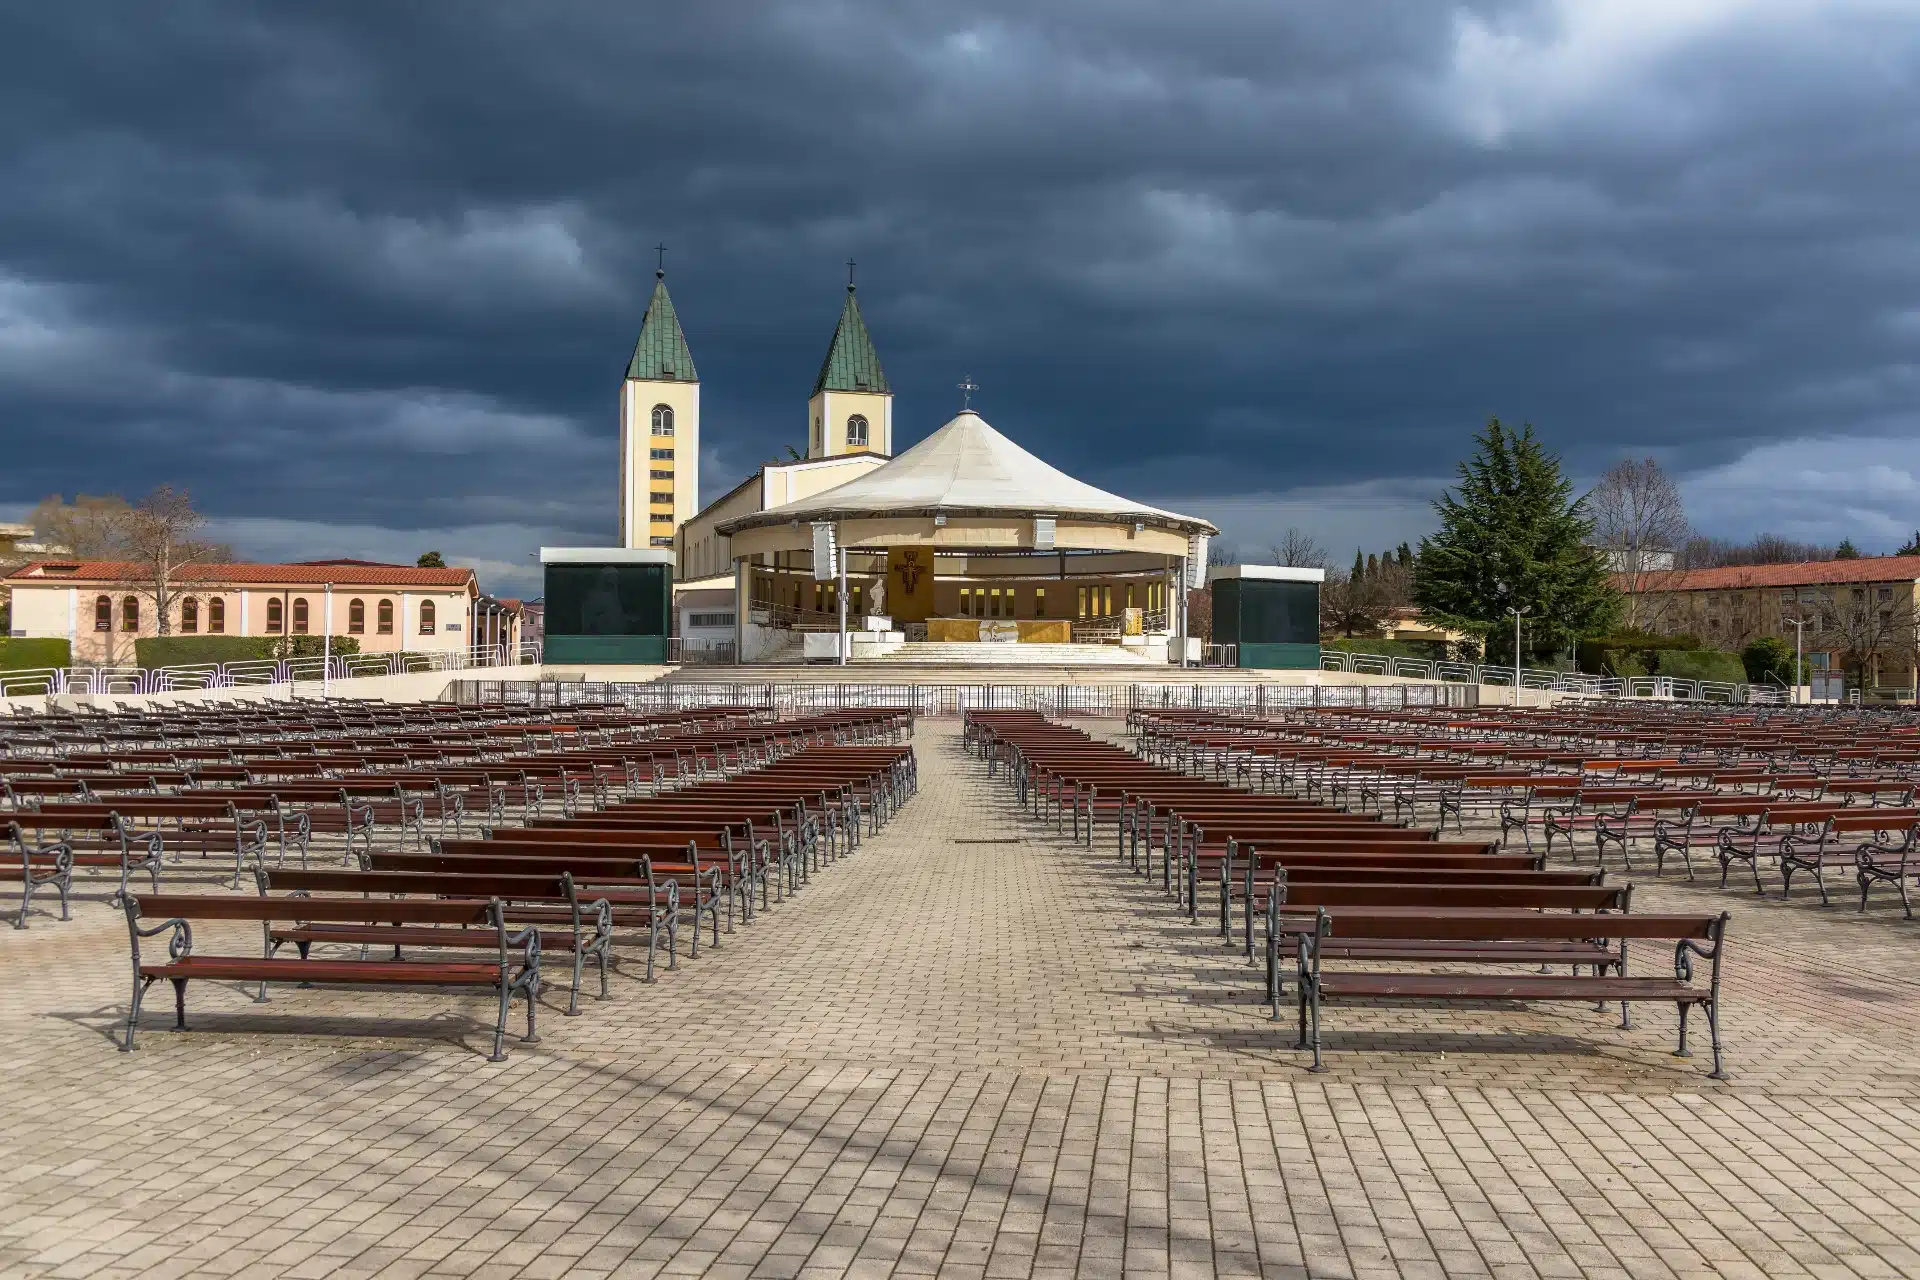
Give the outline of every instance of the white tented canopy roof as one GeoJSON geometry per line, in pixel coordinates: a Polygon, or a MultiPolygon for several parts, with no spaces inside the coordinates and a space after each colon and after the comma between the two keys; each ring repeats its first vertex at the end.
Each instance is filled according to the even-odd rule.
{"type": "Polygon", "coordinates": [[[926,439],[875,470],[821,493],[718,525],[721,534],[796,521],[848,520],[943,515],[950,516],[1061,517],[1105,523],[1141,523],[1186,533],[1212,534],[1218,531],[1209,522],[1137,503],[1086,484],[1037,458],[969,410],[964,410],[926,439]]]}

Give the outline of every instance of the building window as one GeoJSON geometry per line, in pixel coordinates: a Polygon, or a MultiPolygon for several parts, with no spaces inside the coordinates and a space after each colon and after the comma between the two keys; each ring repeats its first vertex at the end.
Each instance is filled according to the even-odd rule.
{"type": "Polygon", "coordinates": [[[655,490],[650,493],[650,500],[654,503],[671,505],[674,501],[674,495],[671,490],[665,491],[655,490]]]}
{"type": "MultiPolygon", "coordinates": [[[[673,523],[673,515],[655,512],[650,515],[650,523],[661,524],[669,524],[673,523]]],[[[671,539],[668,539],[667,545],[671,545],[671,539]]]]}
{"type": "Polygon", "coordinates": [[[650,544],[655,547],[672,547],[674,542],[672,537],[655,537],[650,538],[650,544]]]}
{"type": "Polygon", "coordinates": [[[1089,602],[1089,591],[1086,586],[1077,587],[1077,617],[1084,619],[1089,616],[1088,612],[1089,602]]]}
{"type": "Polygon", "coordinates": [[[959,590],[959,614],[963,617],[972,616],[971,588],[963,587],[959,590]]]}
{"type": "Polygon", "coordinates": [[[658,404],[651,411],[651,433],[655,436],[665,437],[674,435],[674,410],[666,404],[658,404]]]}
{"type": "Polygon", "coordinates": [[[650,471],[650,479],[655,480],[662,480],[671,482],[674,477],[674,472],[669,469],[654,469],[650,471]]]}
{"type": "Polygon", "coordinates": [[[350,601],[348,609],[348,630],[350,634],[363,634],[365,630],[365,603],[362,599],[356,598],[350,601]]]}
{"type": "Polygon", "coordinates": [[[394,606],[392,600],[384,599],[378,602],[376,612],[378,634],[389,635],[393,633],[394,627],[394,606]]]}
{"type": "Polygon", "coordinates": [[[988,591],[988,605],[987,616],[993,618],[999,618],[1001,614],[1001,589],[993,588],[988,591]]]}
{"type": "Polygon", "coordinates": [[[863,448],[867,446],[869,437],[869,422],[863,415],[855,414],[848,419],[846,426],[846,443],[849,448],[863,448]]]}
{"type": "Polygon", "coordinates": [[[1111,616],[1113,611],[1111,586],[1105,586],[1100,589],[1102,600],[1101,616],[1111,616]]]}
{"type": "Polygon", "coordinates": [[[816,453],[821,452],[821,431],[822,421],[820,417],[816,415],[813,420],[812,427],[812,450],[816,453]]]}
{"type": "Polygon", "coordinates": [[[651,461],[669,461],[674,459],[674,448],[654,448],[650,450],[651,461]]]}
{"type": "Polygon", "coordinates": [[[1877,598],[1880,602],[1885,603],[1891,602],[1893,593],[1891,587],[1881,587],[1877,589],[1877,598]]]}
{"type": "Polygon", "coordinates": [[[123,598],[121,605],[121,630],[127,632],[137,632],[139,628],[139,603],[136,597],[130,595],[123,598]]]}
{"type": "Polygon", "coordinates": [[[198,601],[190,596],[182,600],[181,609],[180,629],[183,634],[195,633],[198,629],[199,609],[198,601]]]}
{"type": "Polygon", "coordinates": [[[851,614],[856,617],[865,617],[864,584],[852,584],[851,590],[850,605],[851,614]]]}
{"type": "Polygon", "coordinates": [[[1044,587],[1036,587],[1034,595],[1034,618],[1046,618],[1046,591],[1044,587]]]}
{"type": "Polygon", "coordinates": [[[688,617],[688,625],[692,628],[730,628],[736,625],[736,613],[690,613],[688,617]]]}
{"type": "Polygon", "coordinates": [[[423,635],[434,634],[436,629],[436,612],[434,603],[430,600],[421,602],[419,613],[419,633],[423,635]]]}
{"type": "Polygon", "coordinates": [[[1125,609],[1130,610],[1135,607],[1135,588],[1134,584],[1128,583],[1125,589],[1125,609]]]}
{"type": "Polygon", "coordinates": [[[225,608],[224,599],[216,597],[210,600],[208,604],[208,620],[207,631],[211,634],[223,634],[225,629],[225,608]]]}
{"type": "Polygon", "coordinates": [[[283,608],[282,601],[277,598],[270,598],[267,603],[265,628],[268,633],[277,634],[283,630],[283,608]]]}
{"type": "Polygon", "coordinates": [[[304,598],[292,601],[293,634],[308,634],[310,627],[309,602],[304,598]]]}
{"type": "Polygon", "coordinates": [[[95,631],[110,632],[112,628],[112,603],[109,597],[101,594],[95,601],[95,631]]]}

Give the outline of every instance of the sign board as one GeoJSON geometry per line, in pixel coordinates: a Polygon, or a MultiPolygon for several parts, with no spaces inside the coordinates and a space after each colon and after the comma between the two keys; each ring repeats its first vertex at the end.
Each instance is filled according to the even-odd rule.
{"type": "Polygon", "coordinates": [[[1018,642],[1019,638],[1018,622],[1010,620],[981,620],[979,624],[979,640],[983,642],[999,642],[1003,643],[1018,642]]]}
{"type": "Polygon", "coordinates": [[[833,580],[837,576],[835,558],[836,547],[835,538],[835,526],[830,522],[814,522],[812,526],[812,576],[817,581],[833,580]]]}

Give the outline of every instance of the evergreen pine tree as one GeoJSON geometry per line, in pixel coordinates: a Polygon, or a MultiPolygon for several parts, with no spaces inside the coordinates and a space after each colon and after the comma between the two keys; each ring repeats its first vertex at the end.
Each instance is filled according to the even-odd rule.
{"type": "Polygon", "coordinates": [[[1848,560],[1861,558],[1861,553],[1851,540],[1843,538],[1834,553],[1835,559],[1848,560]]]}
{"type": "Polygon", "coordinates": [[[1376,575],[1378,571],[1378,557],[1372,554],[1368,554],[1366,561],[1366,569],[1368,577],[1372,577],[1376,575]]]}
{"type": "Polygon", "coordinates": [[[1357,584],[1365,579],[1365,565],[1362,552],[1357,547],[1351,574],[1351,581],[1357,584]]]}
{"type": "Polygon", "coordinates": [[[1477,454],[1459,465],[1457,492],[1445,492],[1434,505],[1441,522],[1437,532],[1422,540],[1415,563],[1414,597],[1429,621],[1487,638],[1490,651],[1511,661],[1512,621],[1508,607],[1527,607],[1525,648],[1539,656],[1569,650],[1579,638],[1604,632],[1618,617],[1620,601],[1599,556],[1587,545],[1593,527],[1556,457],[1546,451],[1528,424],[1515,433],[1493,418],[1477,437],[1477,454]]]}
{"type": "Polygon", "coordinates": [[[1920,555],[1920,530],[1916,530],[1910,540],[1904,545],[1899,548],[1895,554],[1904,556],[1913,555],[1920,555]]]}
{"type": "Polygon", "coordinates": [[[1395,554],[1398,564],[1404,569],[1411,569],[1413,564],[1413,552],[1409,543],[1403,541],[1398,547],[1395,554]]]}

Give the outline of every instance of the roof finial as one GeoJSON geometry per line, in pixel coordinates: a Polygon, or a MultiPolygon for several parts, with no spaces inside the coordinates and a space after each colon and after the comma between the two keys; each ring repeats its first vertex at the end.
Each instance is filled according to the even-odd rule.
{"type": "Polygon", "coordinates": [[[663,243],[655,245],[657,256],[656,279],[664,279],[664,256],[667,247],[663,243]]]}
{"type": "Polygon", "coordinates": [[[963,392],[963,399],[962,412],[970,412],[970,400],[971,394],[979,389],[978,384],[974,383],[970,375],[963,375],[963,381],[956,386],[963,392]]]}
{"type": "Polygon", "coordinates": [[[856,287],[855,282],[855,271],[856,263],[854,259],[850,258],[845,262],[848,269],[848,275],[847,290],[850,294],[854,292],[856,287]]]}

